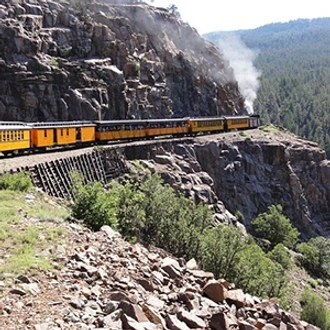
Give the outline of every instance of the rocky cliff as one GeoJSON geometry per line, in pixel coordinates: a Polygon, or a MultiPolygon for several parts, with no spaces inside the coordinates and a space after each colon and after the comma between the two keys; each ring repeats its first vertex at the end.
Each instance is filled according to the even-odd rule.
{"type": "Polygon", "coordinates": [[[157,146],[144,146],[140,148],[126,148],[126,155],[132,159],[140,158],[143,165],[156,172],[160,173],[165,181],[172,185],[176,189],[198,202],[202,201],[212,206],[217,221],[228,223],[237,223],[236,215],[238,210],[244,217],[244,225],[248,228],[251,220],[259,214],[267,211],[268,206],[281,204],[284,213],[299,230],[302,234],[302,239],[320,235],[330,237],[330,203],[330,162],[326,158],[324,150],[320,149],[316,144],[278,129],[273,131],[264,131],[260,129],[241,132],[234,132],[218,135],[198,137],[192,142],[174,144],[170,143],[157,146]]]}
{"type": "Polygon", "coordinates": [[[71,1],[72,5],[65,1],[23,0],[7,0],[0,3],[0,120],[48,121],[54,120],[145,118],[161,118],[191,115],[198,116],[243,113],[244,101],[235,79],[233,71],[225,60],[220,50],[205,40],[191,27],[166,10],[131,1],[71,1]]]}

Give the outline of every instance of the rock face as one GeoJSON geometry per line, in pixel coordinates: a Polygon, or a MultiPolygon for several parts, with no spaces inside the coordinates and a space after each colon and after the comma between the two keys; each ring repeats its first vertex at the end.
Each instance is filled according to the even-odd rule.
{"type": "Polygon", "coordinates": [[[4,329],[20,328],[29,329],[99,329],[118,330],[122,329],[139,330],[187,330],[191,329],[220,330],[243,329],[250,330],[265,329],[302,329],[315,330],[319,329],[282,310],[276,300],[262,300],[246,293],[224,280],[214,278],[213,274],[199,269],[194,260],[187,261],[173,258],[160,250],[149,250],[138,244],[132,245],[126,242],[109,227],[105,226],[97,234],[73,224],[67,227],[70,234],[70,246],[49,247],[49,253],[55,253],[57,262],[65,261],[65,266],[59,271],[42,274],[38,277],[30,276],[21,276],[6,285],[6,291],[0,305],[0,318],[4,329]]]}
{"type": "Polygon", "coordinates": [[[242,135],[233,143],[225,138],[211,141],[204,141],[195,145],[196,156],[202,167],[213,179],[217,196],[222,201],[230,212],[234,213],[238,210],[244,215],[245,225],[249,225],[250,220],[259,214],[266,211],[270,205],[281,204],[283,208],[283,212],[302,233],[303,238],[319,235],[329,236],[329,206],[330,193],[328,176],[330,163],[326,158],[325,152],[315,144],[309,141],[278,132],[272,135],[264,134],[263,139],[260,131],[251,131],[251,136],[242,135]]]}
{"type": "Polygon", "coordinates": [[[244,225],[248,228],[251,220],[259,214],[267,211],[268,206],[282,204],[283,212],[301,232],[303,239],[319,235],[330,237],[330,181],[330,163],[324,151],[311,142],[278,130],[274,132],[264,132],[260,130],[253,130],[243,132],[232,132],[220,135],[199,137],[181,144],[164,143],[159,146],[126,148],[126,154],[129,159],[144,159],[143,164],[151,170],[159,172],[165,181],[184,194],[197,202],[201,201],[210,205],[214,211],[216,220],[227,223],[236,223],[237,219],[234,215],[239,211],[244,216],[244,225]]]}
{"type": "Polygon", "coordinates": [[[0,120],[22,120],[27,121],[93,119],[148,118],[162,118],[191,115],[198,116],[242,113],[244,106],[233,71],[228,65],[219,49],[199,36],[195,30],[166,10],[133,1],[71,1],[76,7],[71,7],[67,1],[29,0],[7,0],[0,5],[0,120]]]}

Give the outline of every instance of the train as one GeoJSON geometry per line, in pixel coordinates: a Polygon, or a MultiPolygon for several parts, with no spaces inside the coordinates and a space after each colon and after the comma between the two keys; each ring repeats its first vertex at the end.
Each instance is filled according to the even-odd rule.
{"type": "Polygon", "coordinates": [[[81,147],[86,146],[104,144],[114,141],[151,139],[168,136],[172,137],[195,136],[203,134],[226,132],[233,130],[241,130],[258,128],[260,125],[260,115],[243,115],[241,116],[205,117],[195,118],[149,119],[118,120],[72,121],[44,122],[0,122],[0,151],[4,156],[15,155],[40,151],[47,150],[58,147],[73,146],[81,147]]]}

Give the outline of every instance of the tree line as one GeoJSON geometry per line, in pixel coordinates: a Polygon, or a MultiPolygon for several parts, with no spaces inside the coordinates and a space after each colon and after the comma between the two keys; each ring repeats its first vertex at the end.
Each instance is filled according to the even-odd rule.
{"type": "MultiPolygon", "coordinates": [[[[241,40],[245,43],[247,47],[255,51],[257,55],[254,64],[258,71],[261,72],[260,85],[254,105],[255,112],[261,115],[263,123],[281,126],[300,136],[315,142],[326,151],[328,159],[330,155],[330,59],[330,18],[320,18],[318,19],[302,19],[291,21],[287,23],[275,23],[263,26],[257,29],[236,31],[235,34],[240,36],[241,40]]],[[[204,36],[216,44],[217,40],[223,36],[228,37],[228,32],[214,32],[204,36]]]]}

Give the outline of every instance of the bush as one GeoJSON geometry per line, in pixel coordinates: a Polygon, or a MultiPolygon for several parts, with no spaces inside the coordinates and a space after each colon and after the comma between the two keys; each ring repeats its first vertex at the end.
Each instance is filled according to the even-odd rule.
{"type": "Polygon", "coordinates": [[[302,243],[297,245],[297,251],[301,253],[300,261],[303,267],[305,267],[308,271],[314,275],[319,276],[326,278],[330,278],[330,240],[326,238],[322,237],[311,238],[308,243],[302,243]]]}
{"type": "Polygon", "coordinates": [[[147,245],[155,245],[166,250],[175,255],[188,259],[197,256],[200,252],[200,242],[203,231],[212,224],[213,219],[208,208],[201,204],[196,206],[191,200],[182,196],[178,196],[170,186],[164,183],[158,175],[150,175],[141,185],[130,182],[123,185],[113,182],[107,191],[103,188],[101,183],[83,185],[79,176],[73,174],[73,193],[75,200],[71,207],[74,217],[83,221],[86,225],[95,230],[106,224],[117,228],[125,238],[132,242],[140,241],[147,245]]]}
{"type": "Polygon", "coordinates": [[[277,244],[272,251],[268,252],[268,256],[272,261],[276,262],[282,266],[284,270],[290,269],[292,264],[291,261],[289,253],[287,249],[282,243],[278,244],[277,244]]]}
{"type": "Polygon", "coordinates": [[[148,245],[152,244],[167,250],[177,256],[188,258],[195,257],[199,252],[200,240],[200,236],[204,229],[212,224],[212,217],[210,212],[205,205],[196,205],[190,200],[182,196],[178,196],[172,188],[168,185],[163,183],[162,179],[158,175],[154,174],[148,176],[147,180],[139,186],[135,184],[129,183],[124,186],[120,192],[119,196],[118,219],[118,226],[123,236],[131,240],[139,239],[148,245]]]}
{"type": "MultiPolygon", "coordinates": [[[[131,241],[140,241],[147,245],[151,244],[164,249],[178,257],[182,257],[186,259],[195,258],[201,267],[214,273],[215,277],[223,277],[253,294],[269,297],[280,294],[285,281],[283,269],[280,264],[273,262],[253,240],[251,236],[245,236],[237,227],[221,225],[214,227],[212,217],[208,208],[203,204],[196,205],[189,199],[179,195],[156,174],[148,175],[144,183],[129,182],[123,185],[113,182],[107,191],[98,183],[83,185],[81,181],[73,176],[75,184],[73,190],[75,202],[72,206],[73,215],[77,218],[82,220],[91,228],[98,229],[105,224],[116,226],[124,237],[131,241]]],[[[272,254],[281,255],[283,249],[279,247],[272,254]]]]}
{"type": "Polygon", "coordinates": [[[100,182],[91,183],[84,185],[79,177],[80,176],[73,176],[73,181],[74,183],[72,189],[75,200],[71,207],[73,216],[77,219],[81,220],[89,227],[94,230],[98,230],[104,225],[109,225],[115,228],[116,220],[116,216],[117,194],[108,192],[105,190],[100,182]]]}
{"type": "Polygon", "coordinates": [[[320,267],[320,260],[319,256],[320,252],[318,248],[309,243],[301,243],[297,245],[297,251],[302,254],[299,258],[299,260],[302,266],[307,270],[312,273],[315,273],[320,267]]]}
{"type": "Polygon", "coordinates": [[[282,205],[273,205],[268,208],[268,212],[262,213],[256,218],[251,221],[251,226],[252,234],[256,236],[257,238],[269,240],[270,244],[270,248],[274,248],[277,244],[281,243],[288,248],[292,248],[295,243],[297,242],[299,234],[298,230],[292,226],[289,219],[285,217],[282,213],[282,205]]]}
{"type": "Polygon", "coordinates": [[[278,263],[274,263],[250,237],[244,236],[240,230],[232,226],[220,225],[212,229],[208,229],[203,236],[201,252],[201,259],[200,263],[201,267],[214,273],[215,277],[221,277],[233,282],[239,287],[252,294],[265,297],[280,296],[286,281],[283,268],[278,263]]]}
{"type": "Polygon", "coordinates": [[[214,274],[215,277],[229,278],[230,272],[239,261],[239,252],[247,248],[248,244],[246,238],[244,237],[239,229],[233,226],[219,225],[214,228],[210,228],[204,233],[202,241],[201,266],[214,274]]]}
{"type": "Polygon", "coordinates": [[[282,295],[282,290],[285,286],[286,282],[285,274],[283,268],[278,263],[274,263],[263,251],[257,244],[251,244],[248,248],[241,251],[238,256],[239,257],[239,261],[233,269],[233,279],[236,284],[245,291],[247,291],[255,295],[267,298],[276,296],[278,297],[282,295]]]}
{"type": "Polygon", "coordinates": [[[236,216],[237,221],[243,224],[244,224],[245,218],[244,220],[244,216],[238,209],[235,213],[235,218],[236,216]]]}
{"type": "Polygon", "coordinates": [[[29,172],[20,172],[12,174],[5,174],[1,176],[0,177],[0,189],[4,190],[21,191],[25,192],[29,190],[33,185],[32,182],[29,172]]]}
{"type": "Polygon", "coordinates": [[[305,321],[318,327],[323,330],[330,330],[330,323],[329,310],[326,309],[324,301],[318,294],[314,293],[309,289],[306,288],[303,292],[300,298],[300,302],[302,306],[301,319],[305,321]]]}

